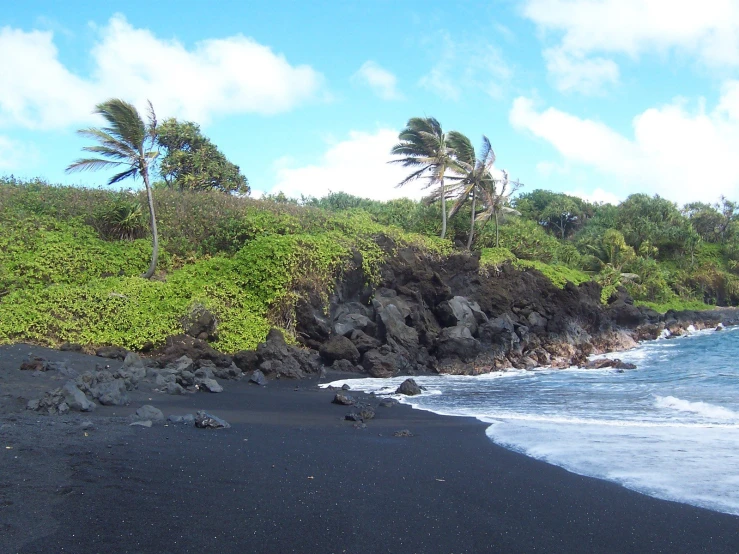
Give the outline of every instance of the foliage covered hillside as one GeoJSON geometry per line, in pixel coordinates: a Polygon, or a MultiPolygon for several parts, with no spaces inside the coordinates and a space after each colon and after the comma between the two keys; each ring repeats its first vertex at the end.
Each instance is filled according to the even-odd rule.
{"type": "MultiPolygon", "coordinates": [[[[587,277],[597,280],[603,287],[603,299],[605,303],[618,285],[624,286],[639,304],[647,305],[664,312],[669,309],[703,309],[715,305],[739,305],[739,205],[726,199],[715,205],[697,202],[680,208],[666,199],[640,194],[633,195],[617,206],[590,203],[576,197],[542,190],[535,190],[515,197],[510,203],[521,215],[502,218],[497,242],[493,223],[476,223],[472,250],[482,250],[484,262],[495,264],[508,260],[522,269],[534,266],[558,284],[565,278],[576,282],[587,277]]],[[[324,198],[293,200],[283,197],[274,199],[286,203],[300,203],[339,212],[361,209],[372,215],[376,222],[398,226],[409,232],[432,235],[440,233],[441,221],[438,203],[415,202],[405,199],[381,202],[357,198],[343,193],[334,193],[324,198]]],[[[448,235],[459,247],[468,241],[470,209],[467,204],[448,223],[448,235]]]]}
{"type": "Polygon", "coordinates": [[[397,245],[411,245],[439,253],[448,252],[450,243],[378,224],[365,212],[337,213],[230,196],[219,192],[155,191],[155,200],[162,242],[159,272],[153,281],[139,278],[151,254],[142,195],[65,187],[52,187],[40,182],[20,183],[10,178],[0,182],[0,223],[5,231],[0,238],[0,343],[23,340],[53,345],[66,341],[90,345],[112,344],[138,349],[161,343],[168,336],[182,332],[182,321],[206,307],[219,319],[217,348],[227,352],[256,347],[273,324],[291,330],[295,297],[313,291],[325,294],[356,251],[361,252],[366,275],[376,275],[386,253],[377,245],[377,237],[388,236],[397,245]]]}
{"type": "MultiPolygon", "coordinates": [[[[187,318],[208,308],[220,321],[215,347],[227,352],[256,347],[273,324],[292,332],[296,298],[314,292],[326,295],[358,250],[367,275],[373,276],[390,253],[378,247],[378,238],[389,237],[383,244],[411,245],[440,255],[465,246],[469,234],[470,208],[465,205],[448,221],[447,240],[436,238],[441,226],[440,205],[406,200],[378,202],[336,193],[323,198],[288,199],[283,196],[257,200],[217,192],[156,189],[154,194],[162,251],[154,280],[140,279],[151,254],[145,194],[52,186],[37,181],[29,183],[0,178],[0,342],[29,341],[52,345],[67,341],[91,345],[114,344],[136,349],[159,345],[168,336],[180,333],[187,318]]],[[[511,201],[518,214],[501,218],[498,242],[493,224],[477,223],[472,249],[480,251],[482,271],[492,279],[501,265],[508,263],[523,271],[539,270],[557,286],[594,279],[603,285],[603,302],[622,284],[638,302],[662,310],[739,304],[739,226],[734,205],[726,200],[720,207],[694,203],[681,209],[662,198],[636,194],[618,206],[589,204],[577,198],[535,190],[511,201]]]]}

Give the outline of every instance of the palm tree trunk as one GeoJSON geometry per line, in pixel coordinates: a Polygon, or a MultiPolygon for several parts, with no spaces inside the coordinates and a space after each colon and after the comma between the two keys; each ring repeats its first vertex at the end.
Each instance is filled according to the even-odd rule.
{"type": "Polygon", "coordinates": [[[500,247],[499,246],[499,227],[498,214],[497,209],[495,212],[494,210],[495,221],[496,241],[496,248],[500,247]]]}
{"type": "Polygon", "coordinates": [[[443,239],[445,238],[447,227],[447,220],[446,205],[445,190],[444,179],[442,175],[440,183],[441,195],[442,224],[442,229],[440,237],[443,239]]]}
{"type": "Polygon", "coordinates": [[[471,219],[471,225],[467,245],[467,249],[470,250],[473,242],[474,235],[474,231],[476,203],[475,189],[473,187],[472,194],[471,219]]]}
{"type": "Polygon", "coordinates": [[[158,252],[159,248],[157,227],[156,222],[152,192],[149,181],[148,170],[146,167],[142,172],[142,176],[144,181],[147,194],[150,216],[150,225],[152,233],[152,240],[153,248],[151,261],[148,269],[141,277],[145,279],[150,279],[153,275],[156,269],[158,258],[158,252]]]}

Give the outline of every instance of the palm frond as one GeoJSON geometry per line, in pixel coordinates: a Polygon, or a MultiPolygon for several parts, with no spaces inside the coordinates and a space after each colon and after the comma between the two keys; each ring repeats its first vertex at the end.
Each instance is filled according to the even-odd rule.
{"type": "Polygon", "coordinates": [[[73,172],[94,170],[118,166],[124,163],[96,158],[83,158],[75,161],[66,168],[66,172],[73,172]]]}
{"type": "Polygon", "coordinates": [[[129,145],[138,145],[142,144],[147,135],[145,124],[135,107],[131,104],[120,99],[113,98],[97,105],[95,112],[100,115],[109,123],[109,127],[102,128],[104,131],[116,138],[120,141],[129,145]]]}
{"type": "Polygon", "coordinates": [[[95,128],[79,129],[77,133],[87,138],[94,140],[99,143],[108,147],[119,151],[127,156],[137,156],[138,152],[136,146],[128,143],[115,137],[109,133],[103,130],[95,128]]]}
{"type": "Polygon", "coordinates": [[[414,180],[424,177],[428,169],[427,166],[423,168],[414,172],[409,175],[399,183],[396,187],[401,187],[414,180]]]}
{"type": "Polygon", "coordinates": [[[132,167],[127,170],[122,172],[115,175],[109,179],[108,184],[111,185],[123,180],[129,177],[135,177],[139,171],[136,167],[132,167]]]}
{"type": "Polygon", "coordinates": [[[476,158],[475,155],[475,150],[469,138],[457,131],[449,131],[447,138],[447,143],[456,157],[458,161],[468,166],[474,166],[476,158]]]}
{"type": "Polygon", "coordinates": [[[93,146],[83,147],[84,151],[102,155],[109,158],[113,160],[129,160],[130,157],[116,149],[107,146],[99,145],[97,146],[93,146]]]}

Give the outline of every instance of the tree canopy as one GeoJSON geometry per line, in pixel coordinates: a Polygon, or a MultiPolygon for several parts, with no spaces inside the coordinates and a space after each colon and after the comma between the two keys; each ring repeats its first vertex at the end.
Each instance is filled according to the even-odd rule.
{"type": "Polygon", "coordinates": [[[250,190],[247,178],[240,172],[240,168],[228,160],[210,140],[202,134],[198,124],[191,122],[183,122],[170,118],[161,123],[158,129],[157,142],[163,153],[160,163],[160,173],[167,186],[180,190],[202,191],[207,190],[217,190],[229,193],[249,194],[250,190]]]}

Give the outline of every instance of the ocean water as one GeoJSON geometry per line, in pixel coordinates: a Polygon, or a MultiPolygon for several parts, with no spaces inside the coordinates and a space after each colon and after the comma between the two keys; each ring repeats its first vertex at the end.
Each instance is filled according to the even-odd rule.
{"type": "MultiPolygon", "coordinates": [[[[393,396],[413,407],[449,416],[472,416],[490,424],[486,432],[490,439],[503,446],[580,474],[608,480],[651,496],[739,515],[739,328],[729,328],[723,332],[703,331],[688,336],[645,343],[633,350],[610,355],[637,364],[636,370],[537,369],[532,371],[514,370],[473,377],[459,376],[417,377],[416,381],[428,390],[416,397],[393,396]]],[[[336,387],[349,382],[351,389],[391,396],[404,378],[368,379],[333,382],[336,387]]]]}

